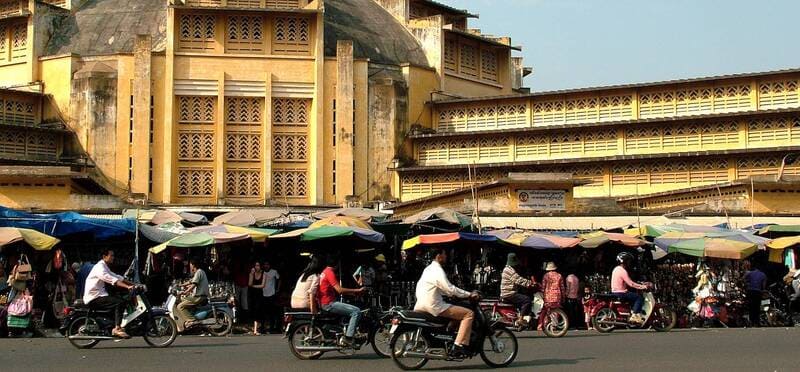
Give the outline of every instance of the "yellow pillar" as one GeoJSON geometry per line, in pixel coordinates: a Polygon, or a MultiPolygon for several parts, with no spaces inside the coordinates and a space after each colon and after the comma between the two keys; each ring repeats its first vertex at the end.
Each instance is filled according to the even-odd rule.
{"type": "Polygon", "coordinates": [[[214,125],[214,139],[215,145],[214,150],[215,154],[214,159],[215,189],[215,200],[217,205],[225,205],[225,187],[224,183],[225,177],[225,142],[225,72],[218,72],[218,93],[217,106],[214,125]]]}
{"type": "Polygon", "coordinates": [[[149,168],[151,155],[150,140],[150,125],[151,119],[150,115],[151,79],[151,35],[137,35],[134,47],[133,106],[133,123],[132,162],[132,177],[130,181],[131,193],[147,194],[149,190],[149,168]]]}
{"type": "Polygon", "coordinates": [[[174,104],[174,35],[175,19],[174,8],[168,6],[167,11],[167,25],[165,74],[164,116],[163,151],[163,178],[162,203],[167,204],[172,202],[174,171],[177,164],[174,151],[175,145],[174,140],[175,134],[174,119],[175,121],[174,104]]]}
{"type": "MultiPolygon", "coordinates": [[[[336,156],[335,160],[336,168],[336,193],[338,201],[343,201],[349,196],[354,194],[354,175],[353,132],[354,128],[353,117],[353,95],[354,91],[353,78],[353,42],[348,40],[339,40],[337,44],[337,74],[336,97],[337,101],[336,114],[336,156]]],[[[362,141],[367,139],[361,137],[362,141]]]]}
{"type": "Polygon", "coordinates": [[[268,72],[265,76],[265,91],[262,126],[263,124],[262,137],[262,169],[263,197],[266,203],[272,196],[272,114],[272,74],[268,72]]]}

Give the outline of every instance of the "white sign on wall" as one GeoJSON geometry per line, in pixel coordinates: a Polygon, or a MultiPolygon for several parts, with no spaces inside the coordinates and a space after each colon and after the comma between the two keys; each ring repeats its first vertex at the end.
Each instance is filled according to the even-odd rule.
{"type": "Polygon", "coordinates": [[[517,190],[517,198],[519,202],[519,209],[526,210],[549,211],[562,211],[566,209],[566,191],[562,190],[517,190]]]}

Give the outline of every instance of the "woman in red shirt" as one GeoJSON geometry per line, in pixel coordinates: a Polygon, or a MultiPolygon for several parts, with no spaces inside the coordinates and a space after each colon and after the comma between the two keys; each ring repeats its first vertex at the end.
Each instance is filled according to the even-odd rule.
{"type": "Polygon", "coordinates": [[[563,277],[556,271],[558,266],[553,262],[548,262],[545,269],[547,272],[543,277],[541,284],[544,296],[544,307],[539,317],[539,322],[538,329],[541,330],[545,319],[548,313],[551,308],[560,308],[563,300],[565,291],[563,277]]]}

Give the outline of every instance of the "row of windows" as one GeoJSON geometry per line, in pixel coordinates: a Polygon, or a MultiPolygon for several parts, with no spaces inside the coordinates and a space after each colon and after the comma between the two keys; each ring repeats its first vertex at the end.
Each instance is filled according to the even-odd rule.
{"type": "Polygon", "coordinates": [[[217,45],[224,45],[224,52],[229,53],[266,54],[311,55],[311,21],[310,17],[292,16],[268,17],[261,15],[223,15],[199,13],[181,14],[179,18],[178,49],[182,51],[208,53],[221,52],[217,45]],[[218,23],[225,26],[220,30],[218,23]]]}
{"type": "Polygon", "coordinates": [[[638,102],[634,101],[635,94],[599,95],[567,98],[535,100],[528,102],[517,100],[510,100],[488,105],[464,104],[440,106],[437,115],[437,130],[441,132],[460,132],[523,127],[560,125],[673,117],[760,110],[800,107],[800,79],[787,79],[756,82],[754,91],[752,84],[736,84],[638,93],[638,102]],[[518,105],[520,109],[509,109],[518,105]]]}
{"type": "Polygon", "coordinates": [[[800,143],[800,116],[785,116],[781,117],[751,119],[742,124],[744,130],[740,132],[740,123],[733,120],[665,125],[649,125],[614,128],[591,129],[499,136],[464,137],[447,139],[417,139],[417,159],[420,165],[465,164],[474,162],[481,163],[520,161],[636,154],[657,154],[661,153],[744,148],[763,148],[800,143]]]}
{"type": "Polygon", "coordinates": [[[484,46],[477,42],[463,38],[449,36],[445,38],[444,55],[444,67],[446,72],[455,74],[492,83],[498,83],[500,79],[499,59],[499,54],[498,49],[484,46]]]}

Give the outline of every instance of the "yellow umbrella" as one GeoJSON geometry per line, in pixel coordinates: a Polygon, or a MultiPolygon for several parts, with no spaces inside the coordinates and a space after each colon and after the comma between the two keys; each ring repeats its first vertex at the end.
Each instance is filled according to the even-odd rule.
{"type": "Polygon", "coordinates": [[[785,249],[796,245],[800,244],[800,236],[792,236],[788,237],[783,237],[775,239],[765,245],[769,248],[769,261],[776,263],[782,263],[784,255],[785,249]]]}
{"type": "Polygon", "coordinates": [[[35,249],[41,251],[52,249],[59,241],[58,239],[43,233],[31,229],[10,227],[0,227],[0,246],[2,246],[22,240],[35,249]]]}
{"type": "Polygon", "coordinates": [[[331,216],[312,223],[308,229],[319,228],[317,227],[328,226],[351,227],[355,227],[372,230],[372,228],[365,222],[359,219],[351,217],[343,216],[331,216]]]}

